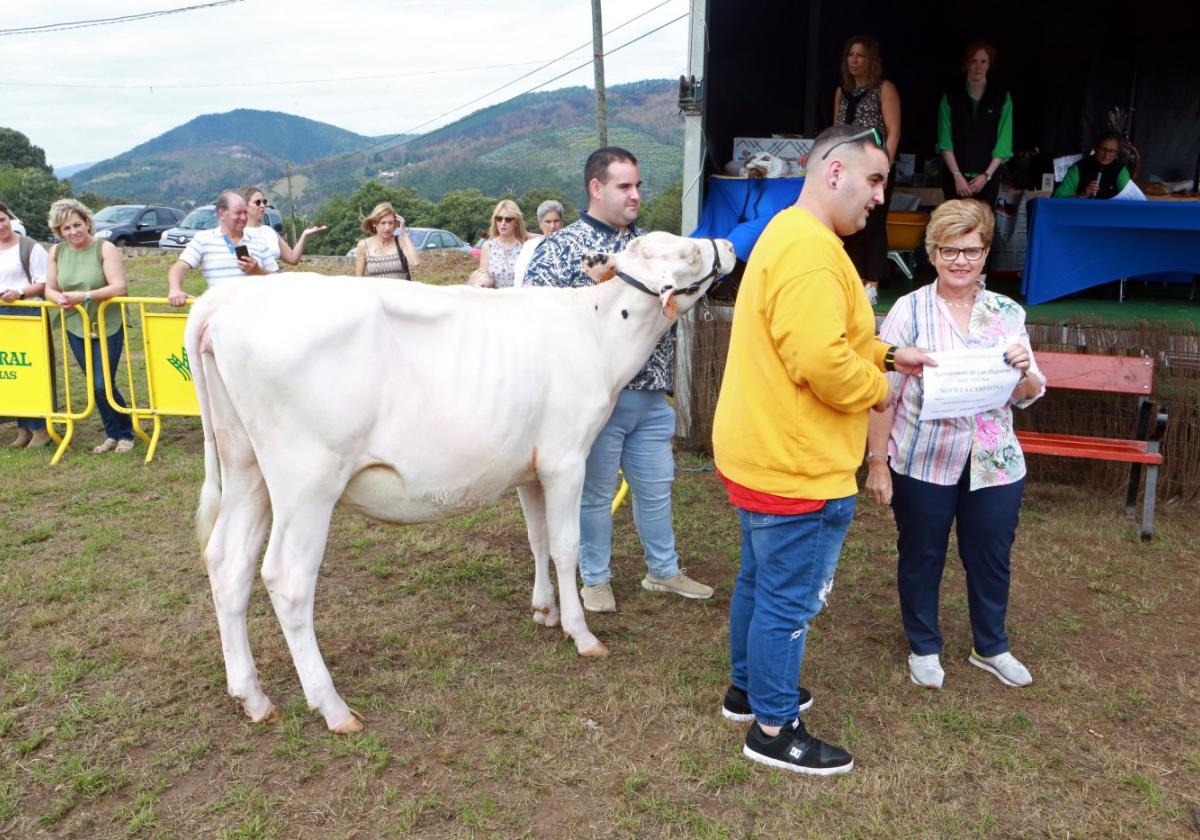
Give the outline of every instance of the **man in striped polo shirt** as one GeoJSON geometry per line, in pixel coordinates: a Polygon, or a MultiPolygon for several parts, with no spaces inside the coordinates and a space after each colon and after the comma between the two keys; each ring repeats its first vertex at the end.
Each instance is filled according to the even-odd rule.
{"type": "Polygon", "coordinates": [[[215,204],[220,226],[214,229],[197,232],[168,272],[168,301],[172,306],[181,307],[189,297],[182,289],[183,279],[191,269],[200,269],[209,287],[232,278],[270,273],[263,264],[272,258],[261,241],[243,236],[248,217],[246,201],[235,191],[222,191],[215,204]],[[239,257],[236,250],[243,245],[247,247],[248,255],[239,257]]]}

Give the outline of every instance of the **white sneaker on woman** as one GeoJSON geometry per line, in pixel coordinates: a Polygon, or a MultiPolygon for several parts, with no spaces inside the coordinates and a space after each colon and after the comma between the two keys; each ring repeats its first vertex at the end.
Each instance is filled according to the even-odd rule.
{"type": "Polygon", "coordinates": [[[970,663],[994,675],[1004,684],[1013,687],[1025,687],[1032,683],[1032,676],[1026,667],[1008,651],[989,657],[980,656],[973,648],[969,659],[970,663]]]}

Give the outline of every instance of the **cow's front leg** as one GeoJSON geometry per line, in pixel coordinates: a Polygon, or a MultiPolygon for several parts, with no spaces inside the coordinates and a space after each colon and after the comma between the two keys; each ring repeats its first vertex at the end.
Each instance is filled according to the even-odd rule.
{"type": "Polygon", "coordinates": [[[533,621],[551,628],[559,624],[559,612],[549,574],[550,552],[546,518],[545,495],[541,484],[535,483],[518,487],[518,494],[524,514],[530,546],[535,560],[535,577],[532,598],[533,621]]]}
{"type": "Polygon", "coordinates": [[[312,486],[300,486],[298,481],[284,499],[272,497],[275,516],[262,569],[262,575],[294,661],[309,707],[320,711],[330,731],[352,734],[363,729],[363,719],[344,702],[335,689],[316,640],[313,616],[316,583],[325,548],[334,500],[321,499],[322,490],[312,486]]]}
{"type": "Polygon", "coordinates": [[[579,596],[576,579],[580,538],[580,507],[584,474],[584,465],[581,459],[573,468],[561,470],[553,475],[542,478],[550,549],[558,577],[559,599],[564,632],[574,640],[578,652],[583,656],[605,657],[610,652],[588,629],[579,596]]]}

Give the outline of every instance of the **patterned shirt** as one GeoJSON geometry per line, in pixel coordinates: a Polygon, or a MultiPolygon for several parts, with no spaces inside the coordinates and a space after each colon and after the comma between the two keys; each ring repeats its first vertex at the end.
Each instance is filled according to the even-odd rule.
{"type": "MultiPolygon", "coordinates": [[[[594,285],[594,281],[583,268],[582,257],[589,252],[617,252],[622,250],[634,239],[643,235],[643,231],[631,225],[624,234],[583,212],[580,219],[543,240],[534,253],[525,275],[524,285],[539,286],[578,287],[594,285]]],[[[647,363],[626,387],[635,390],[657,390],[671,392],[673,388],[675,346],[673,328],[660,339],[647,363]]]]}
{"type": "Polygon", "coordinates": [[[493,279],[495,288],[505,288],[514,286],[514,272],[516,260],[522,248],[523,243],[518,242],[506,249],[500,242],[498,238],[490,238],[484,242],[483,247],[488,252],[488,265],[489,273],[493,279]]]}
{"type": "MultiPolygon", "coordinates": [[[[239,267],[233,242],[218,227],[210,230],[198,231],[178,258],[194,269],[200,269],[205,277],[206,284],[211,287],[231,278],[244,278],[248,276],[239,267]]],[[[264,266],[273,262],[265,236],[244,236],[241,244],[247,245],[250,256],[264,266]]]]}
{"type": "MultiPolygon", "coordinates": [[[[899,474],[938,485],[956,485],[970,458],[970,490],[1014,483],[1026,474],[1024,457],[1012,427],[1012,413],[1010,405],[969,417],[919,421],[923,398],[923,380],[891,372],[888,376],[899,394],[888,444],[888,456],[893,469],[899,474]]],[[[887,344],[921,347],[932,351],[1005,347],[1017,341],[1030,348],[1023,309],[1008,297],[983,290],[976,296],[966,336],[961,335],[947,306],[936,293],[936,281],[898,299],[881,325],[880,336],[887,344]]],[[[1030,373],[1042,381],[1042,387],[1034,397],[1014,404],[1023,409],[1045,394],[1044,379],[1030,349],[1030,373]]]]}

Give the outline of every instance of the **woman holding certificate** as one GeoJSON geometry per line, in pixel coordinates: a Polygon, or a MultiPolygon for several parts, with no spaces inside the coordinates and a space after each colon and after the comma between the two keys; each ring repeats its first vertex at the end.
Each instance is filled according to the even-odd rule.
{"type": "Polygon", "coordinates": [[[889,374],[898,397],[894,408],[871,414],[868,437],[868,493],[874,502],[892,505],[898,529],[898,583],[903,625],[912,651],[908,661],[912,682],[922,687],[941,688],[945,676],[939,659],[943,644],[938,622],[939,592],[952,523],[956,524],[959,552],[965,569],[974,646],[969,661],[1011,686],[1030,685],[1032,675],[1010,652],[1005,626],[1010,584],[1010,558],[1023,492],[1026,463],[1012,427],[1012,404],[1024,408],[1044,393],[1044,382],[1030,350],[1023,309],[1008,297],[987,291],[979,280],[993,235],[994,217],[988,206],[974,200],[950,200],[934,210],[926,232],[926,249],[938,275],[936,281],[898,299],[880,329],[880,339],[891,345],[924,347],[936,351],[978,351],[983,357],[995,352],[1021,376],[1002,407],[964,416],[920,421],[925,385],[921,378],[889,374]]]}

